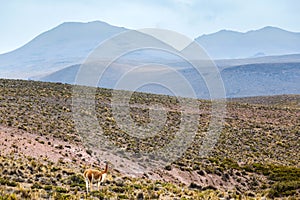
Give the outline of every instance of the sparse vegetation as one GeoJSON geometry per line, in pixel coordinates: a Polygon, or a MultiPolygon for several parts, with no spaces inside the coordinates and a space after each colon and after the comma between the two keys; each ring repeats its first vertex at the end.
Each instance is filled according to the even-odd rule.
{"type": "MultiPolygon", "coordinates": [[[[71,85],[15,80],[0,80],[0,125],[33,134],[34,137],[17,139],[13,131],[8,138],[3,138],[0,156],[0,199],[96,199],[174,199],[215,199],[222,198],[253,199],[261,197],[272,198],[285,198],[295,199],[300,198],[300,146],[299,113],[300,95],[287,95],[271,97],[259,97],[248,99],[236,99],[227,103],[227,114],[223,130],[215,147],[208,157],[199,157],[199,152],[203,137],[206,133],[211,115],[209,111],[212,102],[200,100],[200,115],[198,131],[192,145],[185,153],[182,158],[167,166],[162,166],[160,174],[162,180],[152,180],[146,177],[133,178],[112,170],[101,191],[95,191],[88,195],[85,194],[85,183],[81,174],[89,164],[83,154],[92,157],[94,153],[91,149],[85,149],[80,153],[72,154],[73,145],[81,145],[81,138],[76,130],[73,122],[71,101],[72,89],[71,85]],[[55,160],[45,157],[37,157],[33,155],[25,154],[19,149],[21,144],[40,145],[51,149],[61,156],[55,160]],[[177,171],[184,176],[189,177],[188,184],[184,184],[174,178],[170,178],[170,174],[177,171]],[[56,138],[64,143],[56,143],[50,138],[56,138]],[[14,137],[19,143],[10,143],[14,137]],[[70,156],[74,156],[68,160],[64,160],[70,156]]],[[[178,102],[175,97],[134,93],[131,99],[132,105],[147,104],[153,102],[163,104],[167,109],[167,116],[166,125],[159,134],[145,139],[137,140],[127,135],[118,127],[110,105],[111,91],[106,89],[99,89],[96,96],[97,104],[97,116],[106,136],[127,151],[151,151],[161,147],[173,138],[173,134],[178,130],[180,122],[180,113],[178,109],[178,102]]],[[[147,109],[136,106],[131,109],[131,117],[136,123],[141,125],[149,123],[149,114],[147,109]]],[[[87,111],[82,110],[82,115],[88,115],[87,111]]]]}

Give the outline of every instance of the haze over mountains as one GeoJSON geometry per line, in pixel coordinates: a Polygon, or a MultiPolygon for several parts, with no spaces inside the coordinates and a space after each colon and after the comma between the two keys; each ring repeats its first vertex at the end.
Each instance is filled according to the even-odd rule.
{"type": "Polygon", "coordinates": [[[92,50],[102,41],[116,34],[126,30],[125,28],[112,26],[106,23],[98,21],[88,23],[72,22],[67,22],[41,34],[20,48],[8,53],[0,55],[0,67],[1,77],[8,78],[19,78],[26,79],[32,76],[42,76],[46,73],[53,72],[73,64],[81,63],[92,50]]]}
{"type": "MultiPolygon", "coordinates": [[[[215,61],[220,71],[226,91],[226,97],[232,97],[283,94],[300,94],[299,80],[300,76],[300,33],[295,33],[287,31],[274,27],[266,27],[261,29],[244,33],[224,30],[208,35],[203,35],[195,39],[207,52],[215,61]]],[[[87,23],[70,22],[64,23],[38,36],[22,47],[11,52],[0,55],[0,78],[29,79],[56,82],[74,83],[74,80],[81,63],[83,63],[86,58],[101,42],[115,35],[128,30],[125,28],[112,26],[104,22],[96,21],[87,23]]],[[[121,62],[117,63],[103,84],[98,86],[105,87],[112,87],[113,83],[109,79],[119,77],[122,70],[135,62],[141,64],[150,62],[168,64],[188,79],[195,89],[199,98],[210,98],[205,84],[205,80],[199,80],[191,66],[181,60],[175,61],[174,57],[166,55],[160,52],[155,52],[147,51],[145,52],[136,52],[127,57],[130,62],[125,59],[121,62]]],[[[152,87],[144,89],[144,92],[165,93],[165,91],[152,87]]],[[[119,41],[119,44],[126,46],[126,41],[119,41]]]]}
{"type": "Polygon", "coordinates": [[[222,30],[216,33],[211,34],[207,35],[202,35],[195,40],[204,47],[212,58],[219,59],[233,59],[240,58],[257,57],[273,55],[295,54],[300,52],[300,33],[296,33],[287,31],[279,28],[269,26],[261,29],[244,33],[227,30],[222,30]]]}

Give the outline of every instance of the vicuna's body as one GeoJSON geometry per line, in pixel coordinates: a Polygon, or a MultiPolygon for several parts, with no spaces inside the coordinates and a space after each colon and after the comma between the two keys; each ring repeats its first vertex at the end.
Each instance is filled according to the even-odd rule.
{"type": "Polygon", "coordinates": [[[100,185],[105,179],[107,175],[108,168],[108,164],[107,163],[104,171],[101,171],[93,169],[89,169],[85,170],[83,175],[85,179],[86,185],[87,194],[89,192],[88,189],[90,186],[90,191],[92,191],[92,186],[93,182],[97,182],[98,190],[100,190],[100,185]]]}

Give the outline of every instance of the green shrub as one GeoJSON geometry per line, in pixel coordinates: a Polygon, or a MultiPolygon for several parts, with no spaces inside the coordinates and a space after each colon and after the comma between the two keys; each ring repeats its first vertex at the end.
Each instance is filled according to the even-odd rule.
{"type": "Polygon", "coordinates": [[[0,196],[0,200],[17,200],[18,199],[16,195],[17,194],[8,194],[6,195],[0,196]]]}
{"type": "Polygon", "coordinates": [[[42,189],[43,187],[38,183],[34,183],[31,187],[31,189],[42,189]]]}
{"type": "Polygon", "coordinates": [[[250,171],[257,173],[262,174],[268,178],[270,180],[274,181],[274,182],[269,193],[269,197],[273,198],[276,197],[281,197],[295,195],[296,191],[300,189],[300,168],[290,166],[286,166],[269,164],[253,163],[255,164],[245,166],[244,168],[247,172],[250,168],[252,170],[250,171]]]}
{"type": "Polygon", "coordinates": [[[67,193],[68,192],[67,189],[60,187],[56,187],[55,191],[59,193],[67,193]]]}
{"type": "Polygon", "coordinates": [[[50,185],[45,185],[44,188],[44,190],[48,191],[52,190],[52,186],[50,185]]]}
{"type": "Polygon", "coordinates": [[[18,183],[14,181],[10,181],[6,179],[0,177],[0,185],[4,185],[14,187],[18,186],[18,183]]]}
{"type": "Polygon", "coordinates": [[[271,198],[277,197],[281,197],[288,196],[296,194],[296,190],[299,189],[300,189],[300,181],[286,181],[282,182],[278,182],[273,185],[270,191],[268,196],[271,198]]]}

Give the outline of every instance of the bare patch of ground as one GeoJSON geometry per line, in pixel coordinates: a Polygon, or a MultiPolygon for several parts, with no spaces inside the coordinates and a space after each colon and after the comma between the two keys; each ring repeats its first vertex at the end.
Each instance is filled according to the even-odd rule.
{"type": "Polygon", "coordinates": [[[79,144],[67,142],[60,139],[49,136],[40,136],[35,134],[29,133],[23,130],[16,128],[0,125],[0,149],[1,155],[6,155],[11,154],[28,156],[33,157],[39,159],[45,159],[54,162],[62,161],[65,162],[74,162],[80,164],[86,163],[89,164],[98,162],[92,156],[87,153],[85,148],[79,144]]]}

